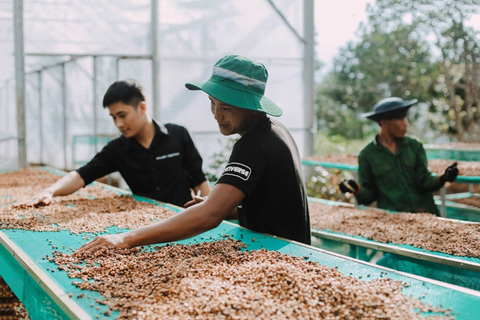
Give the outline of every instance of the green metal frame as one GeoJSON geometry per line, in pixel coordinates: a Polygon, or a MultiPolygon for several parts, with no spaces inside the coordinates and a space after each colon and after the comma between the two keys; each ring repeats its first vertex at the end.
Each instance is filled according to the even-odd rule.
{"type": "Polygon", "coordinates": [[[428,159],[444,159],[448,160],[471,161],[480,161],[480,150],[465,149],[453,147],[451,148],[442,148],[435,145],[427,144],[424,147],[428,159]]]}
{"type": "MultiPolygon", "coordinates": [[[[345,170],[358,171],[358,166],[338,163],[323,162],[319,161],[306,160],[302,160],[302,164],[308,166],[321,166],[327,168],[332,168],[341,170],[345,170]]],[[[458,176],[455,182],[461,183],[474,184],[480,184],[480,176],[458,176]]]]}
{"type": "Polygon", "coordinates": [[[30,319],[89,319],[90,317],[87,312],[83,309],[73,300],[49,277],[42,271],[40,267],[3,232],[0,231],[0,274],[15,294],[22,302],[30,314],[30,319]]]}
{"type": "Polygon", "coordinates": [[[335,169],[344,170],[358,171],[358,165],[353,165],[337,163],[326,162],[318,161],[306,160],[302,160],[302,164],[308,166],[313,166],[313,167],[317,166],[321,166],[327,168],[331,168],[335,169]]]}

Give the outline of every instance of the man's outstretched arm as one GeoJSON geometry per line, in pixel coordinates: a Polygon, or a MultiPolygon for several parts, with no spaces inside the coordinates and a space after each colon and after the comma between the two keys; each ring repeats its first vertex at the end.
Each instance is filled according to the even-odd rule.
{"type": "Polygon", "coordinates": [[[85,253],[89,254],[103,247],[114,246],[121,248],[130,248],[138,246],[176,241],[192,237],[216,227],[224,220],[243,199],[245,195],[240,189],[228,184],[217,184],[213,189],[206,200],[191,207],[167,219],[148,226],[143,227],[120,234],[101,236],[82,246],[75,254],[85,253]]]}
{"type": "Polygon", "coordinates": [[[72,171],[60,179],[50,186],[34,196],[27,201],[20,203],[14,205],[18,207],[30,206],[47,205],[51,203],[53,197],[58,196],[67,195],[72,193],[83,187],[85,183],[83,179],[78,172],[72,171]]]}

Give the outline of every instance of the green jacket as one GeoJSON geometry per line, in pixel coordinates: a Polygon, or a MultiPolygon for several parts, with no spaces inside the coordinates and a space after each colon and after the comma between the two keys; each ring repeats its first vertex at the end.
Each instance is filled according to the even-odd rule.
{"type": "Polygon", "coordinates": [[[397,151],[395,155],[388,149],[377,142],[378,135],[374,141],[367,145],[361,152],[358,159],[359,165],[358,177],[361,189],[356,198],[359,204],[369,205],[376,200],[378,208],[389,210],[415,213],[428,212],[439,215],[438,209],[434,202],[432,192],[440,189],[443,185],[436,176],[428,170],[426,154],[421,143],[415,139],[408,137],[397,140],[397,151]]]}

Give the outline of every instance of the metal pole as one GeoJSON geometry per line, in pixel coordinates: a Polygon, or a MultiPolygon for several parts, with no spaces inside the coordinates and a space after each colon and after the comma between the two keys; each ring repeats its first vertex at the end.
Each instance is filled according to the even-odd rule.
{"type": "Polygon", "coordinates": [[[115,80],[118,81],[120,76],[119,72],[119,68],[120,58],[117,58],[115,64],[115,80]]]}
{"type": "Polygon", "coordinates": [[[76,60],[76,59],[89,57],[94,55],[98,57],[115,57],[121,59],[133,59],[137,60],[146,59],[152,59],[151,55],[131,55],[127,54],[109,53],[98,53],[94,52],[92,53],[78,54],[70,52],[63,52],[61,53],[57,52],[35,53],[30,52],[25,54],[26,56],[49,57],[60,57],[69,56],[72,60],[76,60]]]}
{"type": "Polygon", "coordinates": [[[42,93],[42,71],[38,71],[38,85],[39,105],[39,127],[40,147],[40,163],[44,164],[43,163],[43,114],[42,93]]]}
{"type": "Polygon", "coordinates": [[[25,77],[24,54],[23,20],[23,0],[14,0],[14,30],[15,52],[15,75],[16,97],[17,121],[18,151],[18,160],[21,167],[27,167],[26,137],[26,128],[25,124],[26,120],[25,115],[25,77]]]}
{"type": "Polygon", "coordinates": [[[62,111],[63,133],[63,149],[64,165],[64,169],[67,169],[67,117],[66,113],[67,103],[67,95],[66,74],[66,68],[65,64],[66,63],[62,64],[62,111]]]}
{"type": "Polygon", "coordinates": [[[446,217],[446,186],[443,186],[440,190],[441,205],[440,216],[442,217],[446,217]]]}
{"type": "MultiPolygon", "coordinates": [[[[358,170],[354,170],[356,171],[353,171],[353,179],[358,182],[359,181],[358,176],[358,170]]],[[[358,208],[359,204],[357,200],[355,196],[354,198],[354,202],[355,206],[357,206],[358,208]]]]}
{"type": "Polygon", "coordinates": [[[0,107],[2,110],[2,115],[0,118],[1,120],[2,118],[4,123],[2,126],[0,131],[1,133],[4,129],[6,131],[7,118],[8,118],[7,110],[6,106],[8,105],[6,102],[6,93],[5,86],[0,88],[0,96],[2,103],[1,102],[0,107]]]}
{"type": "MultiPolygon", "coordinates": [[[[8,83],[7,94],[8,92],[8,97],[7,102],[8,100],[8,105],[12,105],[16,103],[16,96],[15,98],[16,93],[14,93],[15,89],[15,83],[14,79],[11,79],[8,83]]],[[[16,110],[12,108],[9,108],[10,112],[9,113],[9,119],[7,124],[10,132],[14,134],[16,124],[14,121],[14,117],[16,110]]],[[[17,128],[18,130],[18,125],[17,128]]],[[[18,133],[17,136],[18,138],[18,133]]]]}
{"type": "Polygon", "coordinates": [[[315,101],[314,96],[314,0],[304,0],[303,4],[304,36],[305,43],[304,50],[304,63],[303,67],[304,83],[304,125],[305,129],[304,148],[304,156],[308,156],[313,155],[314,133],[314,105],[315,101]]]}
{"type": "Polygon", "coordinates": [[[160,107],[160,70],[159,43],[158,17],[158,13],[159,9],[158,0],[151,0],[151,28],[152,40],[151,38],[152,46],[152,110],[153,118],[159,120],[161,116],[160,107]]]}
{"type": "MultiPolygon", "coordinates": [[[[295,28],[290,24],[288,20],[278,7],[275,4],[272,0],[267,0],[272,7],[276,12],[285,24],[291,31],[296,37],[299,40],[306,44],[306,39],[301,37],[295,28]]],[[[313,16],[313,11],[312,14],[313,16]]]]}
{"type": "Polygon", "coordinates": [[[5,99],[7,108],[6,108],[5,127],[4,127],[6,132],[10,132],[10,127],[12,122],[12,118],[10,114],[12,112],[12,108],[9,108],[7,107],[12,105],[12,104],[10,100],[10,88],[9,90],[11,80],[9,79],[6,80],[5,93],[5,99]]]}
{"type": "MultiPolygon", "coordinates": [[[[98,100],[98,95],[97,82],[98,78],[97,65],[97,57],[93,55],[93,135],[96,136],[97,134],[97,117],[96,104],[98,100]]],[[[97,143],[95,143],[94,148],[96,153],[98,152],[98,148],[97,143]]]]}

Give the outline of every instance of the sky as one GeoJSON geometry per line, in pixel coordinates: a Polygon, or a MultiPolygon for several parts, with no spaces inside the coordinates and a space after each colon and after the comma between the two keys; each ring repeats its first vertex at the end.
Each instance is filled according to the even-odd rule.
{"type": "Polygon", "coordinates": [[[359,24],[367,21],[366,9],[367,3],[374,3],[374,0],[321,0],[315,2],[315,19],[316,39],[317,43],[315,49],[317,58],[325,65],[319,74],[320,77],[323,77],[331,67],[332,60],[338,52],[339,48],[345,46],[349,41],[358,39],[355,32],[358,28],[359,24]]]}

